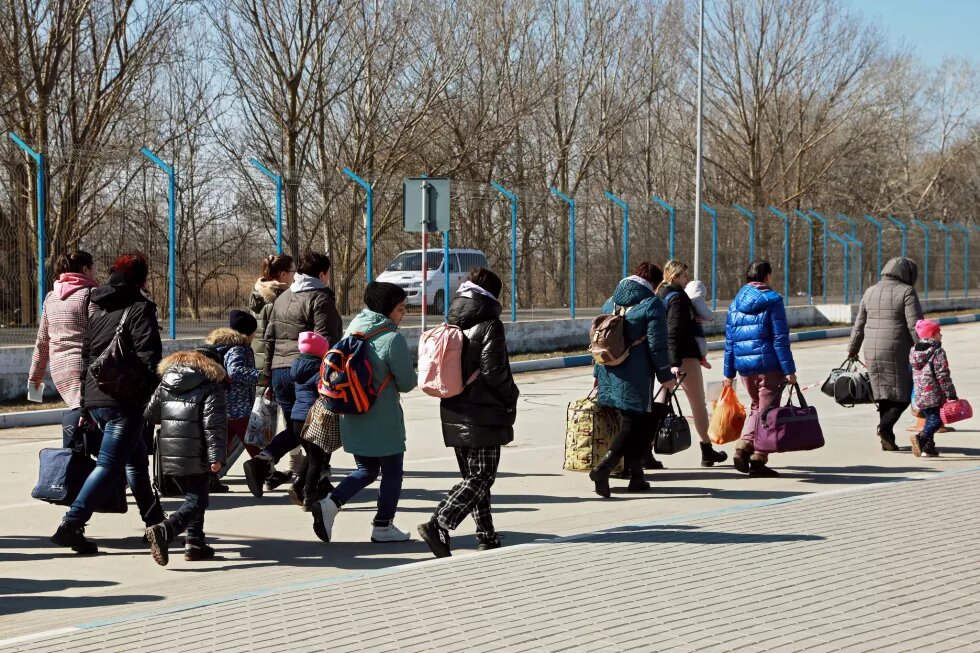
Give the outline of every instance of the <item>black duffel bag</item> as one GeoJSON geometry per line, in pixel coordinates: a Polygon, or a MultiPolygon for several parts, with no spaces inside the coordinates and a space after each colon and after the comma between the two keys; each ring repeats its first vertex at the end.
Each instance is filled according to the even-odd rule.
{"type": "Polygon", "coordinates": [[[872,388],[869,374],[866,367],[856,359],[849,358],[838,368],[834,368],[821,387],[821,392],[835,400],[840,405],[847,407],[852,407],[859,404],[867,404],[874,403],[872,388]]]}

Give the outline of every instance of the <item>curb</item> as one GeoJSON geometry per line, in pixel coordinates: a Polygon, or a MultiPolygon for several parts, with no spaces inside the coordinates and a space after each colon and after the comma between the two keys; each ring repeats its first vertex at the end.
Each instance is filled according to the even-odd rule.
{"type": "MultiPolygon", "coordinates": [[[[0,415],[0,429],[19,428],[60,424],[65,409],[14,412],[0,415]]],[[[525,373],[586,366],[592,365],[593,358],[588,355],[576,355],[515,362],[511,364],[512,373],[525,373]]],[[[836,328],[790,333],[790,342],[805,342],[824,339],[847,337],[851,332],[851,327],[836,328]]],[[[980,322],[980,313],[935,318],[940,326],[980,322]]],[[[719,351],[724,349],[724,343],[719,341],[708,342],[709,351],[719,351]]]]}

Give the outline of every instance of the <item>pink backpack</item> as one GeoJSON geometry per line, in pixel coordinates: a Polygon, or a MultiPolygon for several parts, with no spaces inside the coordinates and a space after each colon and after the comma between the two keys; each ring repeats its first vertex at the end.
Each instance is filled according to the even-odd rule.
{"type": "Polygon", "coordinates": [[[418,349],[418,385],[423,392],[431,396],[441,398],[450,398],[462,393],[466,385],[474,381],[479,374],[479,370],[475,371],[464,385],[462,377],[462,354],[465,338],[463,331],[456,325],[442,324],[421,334],[418,349]]]}

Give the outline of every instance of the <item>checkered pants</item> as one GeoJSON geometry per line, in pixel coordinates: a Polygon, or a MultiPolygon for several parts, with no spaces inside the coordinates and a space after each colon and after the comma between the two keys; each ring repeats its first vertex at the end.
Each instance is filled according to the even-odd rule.
{"type": "Polygon", "coordinates": [[[481,536],[495,534],[491,513],[491,496],[490,489],[494,482],[499,463],[501,450],[499,446],[474,448],[454,447],[462,480],[454,486],[436,508],[435,516],[440,526],[448,530],[454,530],[463,520],[467,514],[471,514],[476,524],[477,534],[481,536]]]}

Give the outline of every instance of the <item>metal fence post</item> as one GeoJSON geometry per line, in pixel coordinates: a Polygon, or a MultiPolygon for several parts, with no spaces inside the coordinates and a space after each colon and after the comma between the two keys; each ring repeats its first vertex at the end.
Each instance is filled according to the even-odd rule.
{"type": "Polygon", "coordinates": [[[628,204],[609,191],[605,191],[605,195],[622,209],[623,213],[622,253],[622,278],[628,277],[628,257],[629,253],[628,238],[629,216],[629,208],[628,204]]]}
{"type": "Polygon", "coordinates": [[[657,196],[653,196],[653,201],[657,203],[665,210],[669,213],[669,259],[675,259],[675,254],[676,219],[675,208],[657,196]]]}
{"type": "Polygon", "coordinates": [[[747,217],[749,221],[749,240],[748,253],[749,263],[755,260],[755,231],[756,219],[753,213],[736,202],[733,206],[747,217]]]}
{"type": "Polygon", "coordinates": [[[838,218],[848,223],[851,227],[851,234],[852,239],[856,239],[857,236],[856,231],[856,222],[852,219],[845,215],[839,212],[835,212],[838,218]]]}
{"type": "Polygon", "coordinates": [[[807,267],[808,271],[807,284],[808,303],[812,306],[813,300],[813,218],[797,209],[794,209],[795,213],[802,219],[806,221],[808,225],[808,244],[807,267]]]}
{"type": "Polygon", "coordinates": [[[924,298],[928,300],[929,294],[929,265],[930,243],[930,233],[929,226],[913,217],[911,221],[916,226],[923,230],[924,236],[925,251],[924,258],[924,298]]]}
{"type": "Polygon", "coordinates": [[[830,231],[828,235],[843,246],[843,261],[844,265],[843,272],[843,281],[844,287],[843,304],[849,304],[849,241],[842,237],[830,231]]]}
{"type": "Polygon", "coordinates": [[[36,220],[37,236],[37,264],[38,268],[37,285],[38,290],[37,301],[39,322],[43,314],[43,309],[46,287],[46,273],[45,269],[46,247],[46,164],[44,155],[30,147],[13,132],[9,132],[9,137],[14,143],[34,160],[36,165],[36,172],[35,183],[37,210],[36,220]]]}
{"type": "Polygon", "coordinates": [[[570,317],[574,320],[576,307],[575,302],[576,275],[575,272],[575,247],[576,243],[575,236],[575,203],[574,199],[567,196],[554,187],[550,187],[551,192],[569,206],[570,238],[570,300],[569,304],[570,312],[570,317]]]}
{"type": "Polygon", "coordinates": [[[970,238],[971,232],[968,227],[957,223],[952,223],[953,228],[964,234],[964,297],[969,297],[969,264],[970,238]]]}
{"type": "Polygon", "coordinates": [[[703,202],[701,208],[710,214],[712,219],[712,238],[711,261],[711,270],[712,280],[711,284],[712,294],[712,311],[717,311],[717,217],[717,212],[713,208],[703,202]]]}
{"type": "Polygon", "coordinates": [[[904,223],[898,220],[889,214],[887,218],[901,230],[901,253],[902,257],[907,257],[907,236],[908,226],[904,223]]]}
{"type": "Polygon", "coordinates": [[[282,211],[283,207],[283,179],[281,175],[277,175],[273,173],[256,159],[253,157],[250,161],[253,166],[274,182],[276,191],[276,255],[282,255],[283,221],[283,215],[282,211]]]}
{"type": "Polygon", "coordinates": [[[858,297],[860,298],[863,294],[863,255],[864,251],[863,249],[864,245],[862,241],[856,238],[856,236],[847,234],[843,234],[844,238],[849,240],[852,244],[857,246],[858,250],[858,271],[857,275],[858,281],[858,297]]]}
{"type": "Polygon", "coordinates": [[[873,224],[876,229],[877,238],[876,261],[876,266],[873,277],[876,278],[880,273],[882,265],[882,251],[883,229],[882,223],[868,214],[864,214],[864,218],[873,224]]]}
{"type": "Polygon", "coordinates": [[[176,339],[176,260],[175,195],[175,175],[174,168],[163,161],[147,148],[145,147],[140,150],[149,160],[167,174],[168,178],[168,263],[169,327],[170,339],[176,339]]]}
{"type": "Polygon", "coordinates": [[[517,196],[496,182],[491,181],[491,184],[496,190],[509,199],[511,207],[511,322],[517,322],[517,222],[518,200],[517,196]]]}
{"type": "MultiPolygon", "coordinates": [[[[365,219],[366,247],[366,270],[367,282],[370,283],[374,280],[373,269],[373,187],[350,169],[345,167],[341,170],[344,174],[365,190],[366,194],[366,215],[365,219]]],[[[279,246],[281,250],[281,242],[279,246]]]]}
{"type": "Polygon", "coordinates": [[[821,215],[812,209],[807,212],[822,223],[823,230],[822,237],[822,276],[823,302],[827,303],[828,281],[827,277],[828,273],[828,221],[821,215]]]}
{"type": "Polygon", "coordinates": [[[784,303],[789,304],[790,293],[789,278],[790,256],[790,231],[789,218],[783,213],[774,207],[769,205],[769,210],[783,220],[784,224],[784,260],[783,264],[784,272],[784,303]]]}
{"type": "Polygon", "coordinates": [[[947,301],[949,299],[950,279],[950,243],[951,231],[946,225],[936,220],[933,224],[938,229],[945,234],[945,260],[944,283],[944,296],[947,301]]]}

